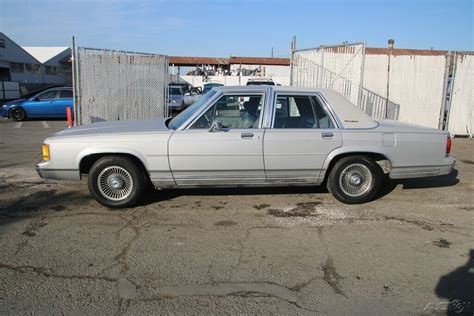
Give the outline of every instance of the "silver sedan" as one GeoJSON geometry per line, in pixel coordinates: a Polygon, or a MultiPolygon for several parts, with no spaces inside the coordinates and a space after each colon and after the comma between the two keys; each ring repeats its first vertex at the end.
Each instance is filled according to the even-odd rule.
{"type": "Polygon", "coordinates": [[[335,198],[344,203],[364,203],[373,199],[381,185],[384,174],[394,179],[436,176],[450,173],[455,161],[449,156],[451,141],[448,132],[388,120],[374,121],[341,95],[333,91],[318,89],[271,86],[216,87],[174,118],[127,121],[103,122],[64,130],[45,140],[43,147],[43,161],[36,165],[41,177],[51,179],[79,180],[86,174],[90,191],[98,202],[109,207],[128,207],[137,204],[147,184],[151,183],[157,188],[268,186],[319,185],[325,183],[335,198]]]}

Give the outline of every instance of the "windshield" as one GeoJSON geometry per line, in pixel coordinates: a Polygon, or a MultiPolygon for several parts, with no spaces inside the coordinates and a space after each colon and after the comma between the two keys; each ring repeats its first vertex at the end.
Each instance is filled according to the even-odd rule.
{"type": "Polygon", "coordinates": [[[170,95],[182,95],[182,91],[180,87],[171,87],[169,91],[170,91],[170,95]]]}
{"type": "Polygon", "coordinates": [[[197,111],[210,99],[216,94],[216,90],[210,90],[209,92],[205,94],[198,100],[170,121],[168,127],[171,129],[176,129],[180,126],[186,121],[197,111]]]}

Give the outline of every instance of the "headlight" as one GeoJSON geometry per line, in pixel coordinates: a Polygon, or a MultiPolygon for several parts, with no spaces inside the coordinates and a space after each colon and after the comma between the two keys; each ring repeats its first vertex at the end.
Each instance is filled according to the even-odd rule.
{"type": "Polygon", "coordinates": [[[42,147],[43,161],[49,161],[50,159],[50,157],[49,144],[43,144],[42,147]]]}

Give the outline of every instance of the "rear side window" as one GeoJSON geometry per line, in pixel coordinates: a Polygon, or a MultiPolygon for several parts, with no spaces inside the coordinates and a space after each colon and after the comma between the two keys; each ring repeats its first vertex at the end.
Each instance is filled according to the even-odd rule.
{"type": "Polygon", "coordinates": [[[72,98],[73,96],[73,92],[70,90],[61,90],[60,93],[60,98],[72,98]]]}
{"type": "Polygon", "coordinates": [[[303,95],[299,96],[295,95],[277,95],[273,128],[282,129],[282,128],[303,129],[314,129],[312,128],[328,129],[335,128],[329,116],[319,102],[319,100],[314,96],[303,95]]]}

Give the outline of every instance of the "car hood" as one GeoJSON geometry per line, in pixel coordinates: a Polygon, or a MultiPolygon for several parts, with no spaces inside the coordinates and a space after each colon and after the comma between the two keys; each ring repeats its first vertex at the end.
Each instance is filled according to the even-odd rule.
{"type": "Polygon", "coordinates": [[[23,102],[27,99],[22,98],[24,99],[19,99],[11,101],[4,103],[4,105],[10,106],[18,104],[23,102]]]}
{"type": "Polygon", "coordinates": [[[380,124],[378,128],[384,131],[391,132],[403,132],[424,133],[447,133],[449,132],[439,130],[434,128],[425,127],[420,125],[413,124],[392,120],[385,119],[387,120],[376,121],[380,124]]]}
{"type": "Polygon", "coordinates": [[[55,134],[55,136],[81,136],[86,135],[99,134],[130,133],[150,132],[169,131],[166,125],[166,118],[154,118],[156,119],[136,120],[109,121],[90,124],[86,125],[82,125],[66,129],[55,134]]]}

